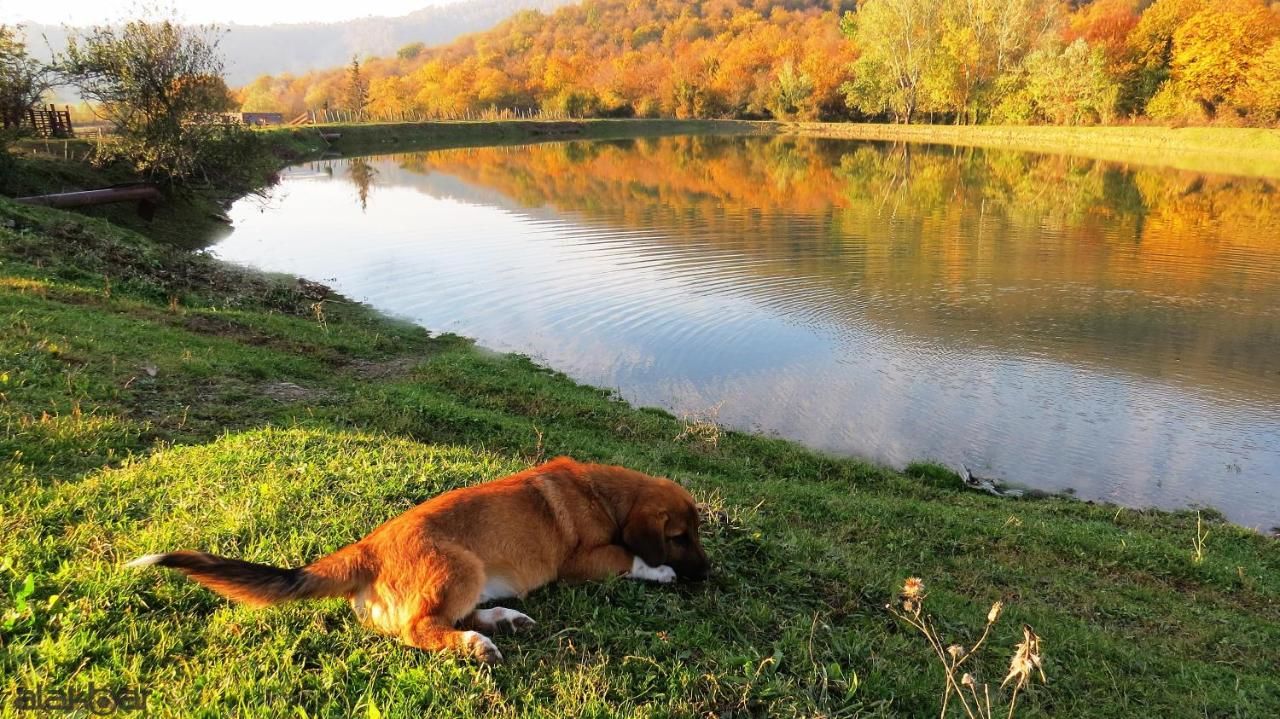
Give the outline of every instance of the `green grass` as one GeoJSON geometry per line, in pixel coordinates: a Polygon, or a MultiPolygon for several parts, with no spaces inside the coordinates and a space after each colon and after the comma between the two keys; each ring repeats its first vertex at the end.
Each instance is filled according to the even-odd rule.
{"type": "Polygon", "coordinates": [[[1019,705],[1025,716],[1263,717],[1280,715],[1280,554],[1275,541],[1210,517],[1204,560],[1194,561],[1195,514],[1124,510],[1059,498],[1005,500],[965,491],[948,471],[920,464],[903,472],[823,455],[780,440],[726,431],[715,445],[681,437],[684,423],[662,411],[632,408],[607,391],[582,386],[523,357],[483,352],[459,337],[434,336],[333,296],[317,304],[316,289],[227,267],[93,218],[0,202],[0,710],[10,716],[17,688],[144,687],[151,716],[935,716],[942,680],[928,647],[884,610],[908,575],[924,577],[942,635],[961,644],[974,641],[992,600],[1008,602],[978,672],[998,683],[1025,621],[1042,636],[1049,684],[1033,687],[1019,705]],[[124,571],[120,563],[144,552],[186,547],[294,566],[355,540],[381,521],[438,492],[499,476],[556,454],[626,465],[681,480],[710,507],[706,544],[717,570],[703,586],[656,587],[624,581],[546,588],[513,605],[541,622],[531,633],[497,639],[508,661],[492,668],[408,649],[359,626],[340,601],[303,603],[259,611],[235,607],[171,573],[124,571]]]}
{"type": "Polygon", "coordinates": [[[902,141],[1066,154],[1113,162],[1164,167],[1204,173],[1280,178],[1280,130],[1263,128],[1126,126],[1013,126],[897,125],[893,124],[651,119],[629,120],[590,119],[552,122],[527,120],[327,125],[322,130],[342,135],[331,143],[320,139],[317,127],[265,130],[272,144],[301,155],[335,151],[350,155],[425,146],[435,148],[518,143],[551,139],[606,139],[683,134],[785,134],[885,141],[902,141]]]}
{"type": "Polygon", "coordinates": [[[763,134],[772,131],[768,124],[729,120],[629,119],[583,119],[579,120],[496,120],[344,124],[268,129],[261,131],[272,147],[301,155],[314,156],[334,152],[350,155],[424,148],[435,149],[483,145],[487,146],[557,140],[584,139],[611,139],[702,134],[763,134]],[[340,135],[337,139],[328,140],[321,138],[321,132],[340,135]]]}
{"type": "Polygon", "coordinates": [[[767,124],[767,131],[823,137],[942,144],[1064,154],[1120,163],[1156,166],[1210,174],[1227,174],[1280,179],[1280,129],[1215,127],[1099,126],[908,125],[860,123],[780,122],[767,124]]]}

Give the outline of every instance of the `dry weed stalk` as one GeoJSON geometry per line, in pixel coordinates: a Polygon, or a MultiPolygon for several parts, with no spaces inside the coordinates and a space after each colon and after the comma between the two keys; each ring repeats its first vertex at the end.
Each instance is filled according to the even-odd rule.
{"type": "Polygon", "coordinates": [[[692,441],[708,449],[716,449],[723,431],[718,419],[719,411],[724,402],[720,402],[708,409],[684,415],[682,419],[684,426],[680,434],[673,439],[678,442],[688,440],[692,441]]]}
{"type": "MultiPolygon", "coordinates": [[[[1002,612],[1004,602],[996,601],[989,610],[983,632],[970,649],[956,643],[945,646],[933,625],[932,618],[922,609],[925,600],[924,581],[913,576],[905,581],[901,591],[900,604],[886,604],[886,609],[897,618],[909,624],[926,638],[944,670],[945,685],[941,704],[940,719],[945,719],[953,694],[969,719],[994,719],[989,684],[978,682],[970,671],[960,671],[972,657],[976,656],[985,643],[1002,612]]],[[[1033,672],[1039,672],[1042,684],[1045,680],[1041,663],[1040,640],[1030,626],[1023,624],[1024,640],[1015,647],[1009,671],[999,688],[1012,685],[1007,715],[1010,719],[1014,716],[1019,692],[1027,686],[1033,672]]]]}
{"type": "Polygon", "coordinates": [[[1204,529],[1200,512],[1197,510],[1197,520],[1196,535],[1193,539],[1193,562],[1197,564],[1201,563],[1204,559],[1205,555],[1205,545],[1210,533],[1204,529]]]}
{"type": "Polygon", "coordinates": [[[328,332],[327,321],[324,311],[324,300],[321,300],[314,303],[310,306],[315,319],[320,326],[326,333],[328,332]]]}

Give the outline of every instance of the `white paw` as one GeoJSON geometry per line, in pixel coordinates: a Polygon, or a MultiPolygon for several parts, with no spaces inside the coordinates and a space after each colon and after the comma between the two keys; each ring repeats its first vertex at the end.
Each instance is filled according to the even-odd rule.
{"type": "Polygon", "coordinates": [[[491,664],[501,662],[504,657],[493,642],[487,637],[475,631],[465,631],[463,635],[463,641],[466,653],[481,662],[491,664]]]}
{"type": "Polygon", "coordinates": [[[522,612],[502,607],[493,608],[474,611],[475,622],[483,628],[488,628],[493,631],[517,631],[534,627],[536,622],[522,612]]]}
{"type": "Polygon", "coordinates": [[[676,578],[676,573],[670,566],[664,565],[653,567],[644,562],[640,557],[636,556],[633,560],[633,566],[626,576],[629,578],[666,584],[674,582],[676,578]]]}

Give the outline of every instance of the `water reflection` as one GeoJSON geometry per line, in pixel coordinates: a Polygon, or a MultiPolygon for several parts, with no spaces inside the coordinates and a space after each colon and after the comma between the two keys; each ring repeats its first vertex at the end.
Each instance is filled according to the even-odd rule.
{"type": "Polygon", "coordinates": [[[1242,522],[1270,526],[1280,518],[1280,272],[1280,225],[1271,184],[1261,180],[1212,177],[1021,153],[783,138],[667,138],[459,150],[328,163],[300,168],[284,181],[279,208],[262,214],[243,204],[235,210],[237,232],[216,251],[227,258],[332,281],[339,289],[428,326],[473,335],[489,346],[531,353],[585,381],[619,388],[630,398],[687,412],[722,403],[721,418],[734,425],[776,432],[824,448],[899,463],[925,457],[1050,489],[1074,488],[1083,495],[1139,505],[1215,504],[1242,522]]]}

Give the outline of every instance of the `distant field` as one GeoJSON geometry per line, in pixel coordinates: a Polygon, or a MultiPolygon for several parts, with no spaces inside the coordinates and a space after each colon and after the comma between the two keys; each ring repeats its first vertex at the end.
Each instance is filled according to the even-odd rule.
{"type": "MultiPolygon", "coordinates": [[[[792,134],[805,136],[946,144],[1068,154],[1115,162],[1161,166],[1197,172],[1280,178],[1280,130],[1257,128],[1122,126],[972,126],[661,119],[589,119],[553,121],[515,120],[325,125],[323,131],[342,133],[342,139],[334,143],[334,150],[373,152],[384,146],[402,147],[429,142],[434,147],[546,140],[605,139],[683,134],[792,134]]],[[[301,139],[313,150],[318,148],[318,128],[287,129],[277,128],[265,132],[301,139]]]]}
{"type": "MultiPolygon", "coordinates": [[[[352,154],[421,147],[435,148],[579,139],[618,139],[686,134],[792,134],[801,136],[927,143],[1067,154],[1113,162],[1151,165],[1204,173],[1280,178],[1280,129],[1252,128],[1125,126],[974,126],[677,119],[584,119],[576,120],[470,120],[425,122],[340,124],[262,129],[275,142],[303,155],[331,150],[352,154]],[[341,138],[331,142],[320,139],[320,132],[341,134],[341,138]]],[[[18,152],[74,158],[87,156],[92,139],[78,139],[73,141],[29,139],[15,143],[18,152]]]]}

